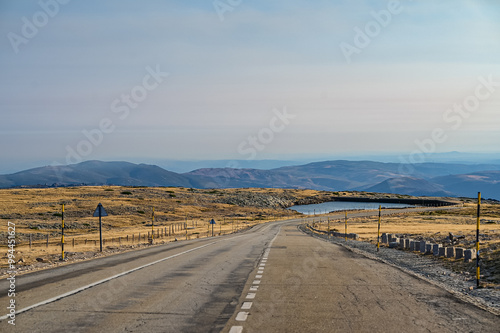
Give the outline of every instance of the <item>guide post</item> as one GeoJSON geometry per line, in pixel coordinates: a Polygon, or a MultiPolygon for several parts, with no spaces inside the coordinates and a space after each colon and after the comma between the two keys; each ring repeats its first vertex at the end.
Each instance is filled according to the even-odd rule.
{"type": "Polygon", "coordinates": [[[378,226],[377,243],[377,252],[379,252],[380,242],[380,234],[381,218],[381,205],[379,205],[379,211],[378,222],[378,226]]]}
{"type": "Polygon", "coordinates": [[[480,221],[480,217],[481,197],[481,192],[478,192],[477,216],[476,240],[476,253],[477,251],[476,258],[476,282],[478,289],[480,285],[480,252],[479,241],[480,221]]]}
{"type": "Polygon", "coordinates": [[[105,216],[109,216],[108,215],[101,203],[99,203],[93,215],[93,217],[99,217],[99,226],[100,244],[100,252],[102,252],[102,247],[103,243],[102,236],[102,222],[101,217],[105,216]]]}
{"type": "Polygon", "coordinates": [[[62,204],[62,212],[61,219],[62,217],[61,233],[62,231],[61,238],[61,249],[62,253],[61,260],[65,260],[64,247],[64,227],[65,229],[64,220],[64,204],[62,204]]]}
{"type": "Polygon", "coordinates": [[[211,219],[210,223],[212,226],[212,238],[214,235],[214,225],[217,223],[213,220],[215,219],[211,219]]]}

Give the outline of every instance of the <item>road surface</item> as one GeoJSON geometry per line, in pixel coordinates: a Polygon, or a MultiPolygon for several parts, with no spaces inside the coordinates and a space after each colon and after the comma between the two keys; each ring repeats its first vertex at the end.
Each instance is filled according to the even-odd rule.
{"type": "Polygon", "coordinates": [[[300,231],[295,223],[283,226],[268,251],[250,276],[240,299],[237,309],[223,331],[232,333],[247,332],[500,332],[500,318],[490,313],[458,300],[449,293],[390,266],[350,252],[342,247],[309,236],[300,231]]]}
{"type": "MultiPolygon", "coordinates": [[[[499,318],[460,301],[443,291],[391,267],[346,251],[340,247],[308,236],[297,229],[300,220],[290,220],[259,225],[246,232],[227,236],[172,243],[24,275],[16,277],[16,326],[9,325],[4,316],[0,323],[0,332],[221,332],[304,332],[423,331],[498,332],[499,318]]],[[[8,281],[4,280],[0,282],[0,307],[6,315],[8,281]]]]}

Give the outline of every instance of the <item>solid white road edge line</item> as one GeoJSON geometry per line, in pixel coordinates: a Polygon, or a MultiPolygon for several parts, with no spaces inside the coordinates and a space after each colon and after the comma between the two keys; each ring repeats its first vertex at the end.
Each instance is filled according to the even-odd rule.
{"type": "MultiPolygon", "coordinates": [[[[171,256],[170,256],[135,268],[107,278],[76,289],[41,302],[32,305],[22,309],[16,311],[16,315],[27,311],[40,306],[48,304],[74,294],[78,293],[82,291],[117,278],[131,273],[138,270],[154,265],[163,261],[171,259],[187,253],[195,251],[216,243],[218,242],[212,242],[171,256]]],[[[9,315],[5,315],[0,317],[0,321],[5,319],[10,318],[9,315]]]]}

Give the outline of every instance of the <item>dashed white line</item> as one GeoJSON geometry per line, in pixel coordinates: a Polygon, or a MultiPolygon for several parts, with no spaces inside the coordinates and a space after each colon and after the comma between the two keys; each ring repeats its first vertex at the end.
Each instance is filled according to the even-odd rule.
{"type": "Polygon", "coordinates": [[[248,299],[254,299],[256,295],[256,293],[248,293],[246,297],[248,299]]]}
{"type": "Polygon", "coordinates": [[[248,317],[249,312],[243,312],[243,311],[238,313],[235,319],[237,321],[246,321],[248,317]]]}
{"type": "Polygon", "coordinates": [[[243,327],[241,326],[232,326],[229,332],[230,333],[242,333],[243,331],[243,327]]]}
{"type": "Polygon", "coordinates": [[[242,310],[249,310],[252,306],[253,303],[251,302],[244,302],[242,306],[241,307],[242,310]]]}
{"type": "MultiPolygon", "coordinates": [[[[281,226],[278,230],[278,232],[269,244],[268,248],[265,251],[262,259],[258,269],[258,272],[255,278],[258,279],[262,278],[262,276],[271,248],[271,246],[281,230],[281,226]]],[[[236,316],[235,321],[246,321],[250,312],[240,311],[236,316]]],[[[229,333],[243,333],[243,326],[232,326],[229,333]]],[[[252,284],[253,284],[249,289],[249,291],[257,291],[261,280],[254,280],[252,284]]],[[[241,307],[242,310],[250,310],[252,306],[253,302],[244,302],[241,307]]],[[[247,293],[246,299],[255,299],[256,293],[247,293]]]]}

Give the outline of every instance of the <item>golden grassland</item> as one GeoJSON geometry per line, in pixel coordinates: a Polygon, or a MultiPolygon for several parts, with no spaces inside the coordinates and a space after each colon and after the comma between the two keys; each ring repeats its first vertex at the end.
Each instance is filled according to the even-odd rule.
{"type": "MultiPolygon", "coordinates": [[[[131,248],[139,243],[148,244],[148,235],[152,230],[152,212],[154,207],[154,227],[156,243],[211,236],[212,230],[208,223],[210,219],[215,219],[214,234],[226,234],[250,227],[256,224],[302,215],[284,208],[294,203],[311,203],[325,201],[333,196],[404,197],[408,196],[386,195],[358,192],[330,192],[310,190],[280,189],[195,189],[174,187],[147,188],[143,187],[99,186],[71,187],[34,189],[0,189],[0,244],[6,253],[8,222],[16,227],[16,259],[24,259],[19,265],[30,265],[37,257],[49,258],[61,253],[61,236],[62,204],[65,205],[64,219],[65,225],[65,251],[76,253],[99,250],[99,233],[98,218],[92,216],[98,202],[102,204],[110,216],[102,217],[105,248],[118,247],[131,248]],[[31,236],[31,249],[28,243],[31,236]]],[[[425,212],[382,217],[381,232],[419,236],[441,241],[450,233],[467,236],[464,241],[469,248],[475,239],[476,221],[476,207],[471,200],[465,200],[465,206],[457,210],[425,212]]],[[[482,209],[481,245],[485,250],[485,261],[500,257],[500,204],[483,204],[482,209]]],[[[357,233],[363,241],[376,242],[378,218],[348,218],[348,232],[357,233]]],[[[344,232],[344,221],[331,221],[330,228],[344,232]]],[[[7,261],[4,255],[0,268],[6,266],[7,261]]],[[[325,230],[328,224],[324,222],[317,226],[325,230]]],[[[321,220],[326,221],[326,214],[321,220]]]]}
{"type": "MultiPolygon", "coordinates": [[[[280,197],[284,195],[298,200],[325,194],[314,190],[250,189],[200,190],[180,187],[160,188],[108,186],[88,186],[35,189],[0,189],[0,222],[4,221],[0,231],[0,243],[6,250],[8,224],[15,225],[16,235],[16,250],[25,265],[33,263],[36,258],[61,253],[61,245],[62,205],[64,204],[65,242],[65,251],[75,252],[94,251],[99,248],[99,227],[98,218],[91,216],[100,202],[110,215],[102,218],[104,246],[128,246],[140,243],[148,243],[148,233],[153,232],[152,217],[154,207],[154,228],[156,243],[211,236],[213,231],[208,223],[213,218],[216,222],[214,229],[214,235],[231,233],[254,225],[299,214],[285,209],[278,205],[268,207],[260,205],[264,199],[257,196],[263,194],[280,197]],[[226,202],[228,197],[235,198],[243,196],[251,200],[242,206],[226,202]]],[[[0,268],[7,266],[7,260],[1,260],[0,268]]]]}

